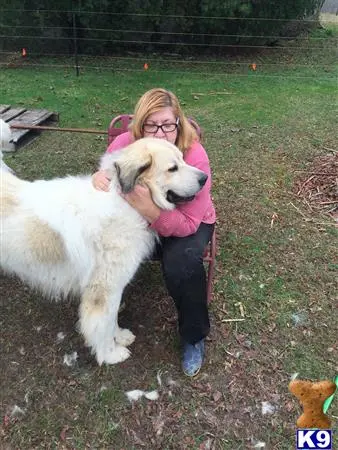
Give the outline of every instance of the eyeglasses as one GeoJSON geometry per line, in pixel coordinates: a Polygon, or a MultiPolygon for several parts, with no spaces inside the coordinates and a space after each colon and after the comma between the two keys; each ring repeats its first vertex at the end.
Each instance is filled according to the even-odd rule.
{"type": "Polygon", "coordinates": [[[178,117],[175,123],[165,123],[161,125],[146,123],[143,124],[143,130],[148,133],[155,134],[157,133],[159,129],[161,129],[163,133],[169,133],[174,131],[178,128],[179,119],[178,117]]]}

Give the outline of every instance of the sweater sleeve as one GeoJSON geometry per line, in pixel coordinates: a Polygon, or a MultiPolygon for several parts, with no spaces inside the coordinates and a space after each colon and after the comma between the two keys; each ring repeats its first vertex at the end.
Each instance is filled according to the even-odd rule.
{"type": "Polygon", "coordinates": [[[191,157],[186,159],[187,163],[205,172],[208,176],[207,182],[201,190],[196,196],[194,200],[178,205],[175,209],[170,211],[162,210],[158,219],[149,226],[156,231],[160,235],[165,237],[169,236],[184,237],[192,234],[196,232],[204,217],[210,202],[211,180],[211,172],[208,157],[203,147],[197,142],[193,147],[191,153],[191,157]]]}
{"type": "Polygon", "coordinates": [[[130,133],[131,132],[125,132],[115,138],[108,147],[106,151],[107,153],[111,153],[117,150],[119,150],[129,145],[132,141],[132,137],[130,133]]]}

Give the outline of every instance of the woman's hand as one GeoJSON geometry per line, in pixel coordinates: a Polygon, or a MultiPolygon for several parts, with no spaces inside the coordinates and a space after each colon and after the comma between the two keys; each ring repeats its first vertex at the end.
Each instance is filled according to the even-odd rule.
{"type": "Polygon", "coordinates": [[[133,191],[127,194],[121,194],[126,201],[135,209],[150,223],[154,222],[159,217],[161,210],[153,201],[150,192],[149,188],[140,185],[136,185],[133,191]]]}
{"type": "Polygon", "coordinates": [[[103,191],[109,191],[110,181],[111,181],[107,176],[107,174],[105,170],[100,170],[98,171],[92,175],[92,183],[95,188],[95,189],[103,191]]]}

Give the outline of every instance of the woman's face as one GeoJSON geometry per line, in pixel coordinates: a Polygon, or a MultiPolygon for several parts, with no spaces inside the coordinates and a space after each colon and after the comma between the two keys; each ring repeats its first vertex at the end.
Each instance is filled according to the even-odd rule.
{"type": "Polygon", "coordinates": [[[177,117],[175,116],[171,107],[166,107],[157,112],[152,114],[148,117],[143,125],[143,133],[144,137],[153,137],[161,139],[165,139],[171,143],[175,144],[177,138],[178,132],[177,128],[178,122],[177,117]],[[160,125],[163,128],[159,128],[160,125]]]}

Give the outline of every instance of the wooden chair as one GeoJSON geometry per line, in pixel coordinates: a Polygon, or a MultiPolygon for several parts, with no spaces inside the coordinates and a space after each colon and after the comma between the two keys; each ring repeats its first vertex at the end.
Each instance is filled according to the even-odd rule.
{"type": "MultiPolygon", "coordinates": [[[[214,229],[212,237],[208,245],[205,250],[203,257],[203,261],[208,264],[207,277],[207,297],[209,303],[212,299],[212,285],[214,274],[215,265],[216,257],[216,234],[214,229]]],[[[128,131],[130,123],[133,117],[133,115],[128,114],[119,115],[114,117],[110,123],[108,130],[108,146],[112,143],[117,136],[128,131]]],[[[199,125],[191,118],[189,118],[190,123],[194,126],[199,136],[201,136],[201,131],[199,125]]]]}

